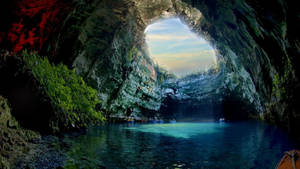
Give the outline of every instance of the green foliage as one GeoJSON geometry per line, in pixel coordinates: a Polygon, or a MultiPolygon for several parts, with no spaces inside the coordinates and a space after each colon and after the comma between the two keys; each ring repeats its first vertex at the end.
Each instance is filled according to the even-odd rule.
{"type": "Polygon", "coordinates": [[[129,51],[127,59],[128,59],[128,62],[131,62],[136,54],[137,54],[138,51],[136,47],[132,47],[134,48],[130,49],[130,51],[129,51]]]}
{"type": "Polygon", "coordinates": [[[272,91],[272,95],[276,97],[278,98],[276,99],[287,99],[286,97],[290,96],[287,93],[287,87],[290,86],[291,81],[294,79],[294,75],[292,65],[290,61],[291,60],[288,60],[285,66],[285,68],[283,73],[284,74],[280,76],[278,73],[274,75],[273,80],[272,91]]]}
{"type": "Polygon", "coordinates": [[[294,93],[294,88],[295,88],[294,84],[297,84],[296,81],[297,80],[295,76],[294,70],[290,60],[288,59],[285,64],[283,70],[284,70],[281,74],[277,73],[273,76],[272,85],[271,101],[270,102],[266,110],[266,112],[263,118],[264,119],[270,122],[278,123],[283,123],[284,119],[283,114],[287,113],[291,113],[291,111],[283,112],[284,111],[285,111],[287,105],[292,103],[295,99],[292,98],[295,92],[294,93]]]}
{"type": "Polygon", "coordinates": [[[24,153],[28,147],[27,143],[40,138],[40,135],[34,131],[23,129],[16,120],[11,113],[11,109],[8,102],[5,98],[0,95],[0,168],[3,169],[8,169],[12,167],[12,162],[14,162],[9,159],[14,159],[15,157],[20,155],[20,153],[24,153]]]}
{"type": "Polygon", "coordinates": [[[61,64],[55,65],[51,64],[47,58],[43,58],[34,53],[29,53],[25,51],[21,54],[23,55],[26,68],[30,70],[33,75],[40,83],[42,88],[45,93],[50,99],[52,105],[57,112],[64,113],[58,116],[64,117],[63,121],[67,121],[67,125],[82,127],[90,123],[95,123],[100,122],[105,120],[101,112],[96,111],[96,107],[100,102],[97,96],[97,91],[94,89],[86,85],[82,78],[75,73],[75,70],[69,70],[66,65],[61,64]]]}
{"type": "Polygon", "coordinates": [[[137,54],[138,51],[136,47],[134,47],[130,49],[125,57],[124,56],[123,65],[128,69],[130,66],[131,68],[131,62],[132,62],[134,58],[137,54]]]}
{"type": "Polygon", "coordinates": [[[284,88],[281,87],[283,79],[284,78],[280,78],[279,75],[280,74],[275,74],[273,78],[273,84],[272,91],[273,95],[277,97],[277,98],[281,98],[280,97],[284,92],[285,94],[285,92],[284,88]]]}
{"type": "Polygon", "coordinates": [[[167,70],[163,68],[158,65],[155,65],[155,70],[157,74],[157,77],[158,83],[161,83],[165,80],[169,79],[173,79],[177,78],[176,75],[175,75],[171,73],[167,70]]]}

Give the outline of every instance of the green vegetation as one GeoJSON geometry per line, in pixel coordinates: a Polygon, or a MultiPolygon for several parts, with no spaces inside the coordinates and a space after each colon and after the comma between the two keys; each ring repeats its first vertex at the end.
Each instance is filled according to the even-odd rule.
{"type": "Polygon", "coordinates": [[[130,69],[132,62],[136,56],[138,51],[139,50],[135,47],[132,48],[128,51],[126,56],[124,57],[123,58],[122,63],[124,70],[130,70],[130,69]]]}
{"type": "Polygon", "coordinates": [[[284,78],[279,76],[278,72],[277,74],[274,75],[273,80],[272,94],[278,98],[280,98],[281,95],[285,93],[285,92],[284,88],[281,87],[283,82],[283,80],[284,78]]]}
{"type": "MultiPolygon", "coordinates": [[[[26,70],[30,70],[30,71],[40,84],[42,90],[50,100],[52,106],[57,114],[56,117],[59,122],[54,123],[63,123],[57,125],[64,125],[64,127],[85,127],[89,124],[95,124],[93,123],[103,122],[105,119],[100,111],[96,111],[96,106],[101,103],[98,98],[96,90],[86,85],[82,78],[75,73],[75,70],[68,69],[65,65],[61,64],[55,65],[51,64],[47,58],[43,58],[34,53],[29,53],[25,50],[22,54],[24,58],[25,66],[26,70]]],[[[51,127],[58,127],[56,124],[51,127]]]]}
{"type": "Polygon", "coordinates": [[[2,169],[6,169],[13,168],[11,165],[14,160],[18,155],[22,154],[28,150],[27,143],[40,138],[39,134],[33,131],[27,130],[22,128],[13,116],[12,116],[8,101],[3,97],[0,94],[0,168],[2,169]]]}
{"type": "Polygon", "coordinates": [[[157,80],[160,85],[164,80],[170,79],[174,79],[177,78],[176,75],[175,75],[171,73],[167,70],[163,68],[158,65],[154,65],[156,66],[154,67],[156,72],[157,72],[157,80]]]}
{"type": "Polygon", "coordinates": [[[272,91],[272,95],[276,97],[278,99],[287,99],[286,97],[290,96],[287,93],[287,87],[290,86],[290,81],[294,79],[295,78],[294,75],[292,65],[289,59],[286,64],[284,69],[284,73],[280,76],[278,73],[274,75],[273,80],[272,91]]]}
{"type": "Polygon", "coordinates": [[[285,71],[281,74],[277,73],[273,76],[272,86],[271,101],[268,106],[265,114],[262,118],[266,120],[271,122],[280,123],[280,121],[284,121],[282,115],[286,113],[291,113],[291,111],[283,112],[286,108],[287,104],[291,104],[295,99],[291,98],[295,92],[294,91],[294,84],[296,84],[295,80],[296,80],[295,74],[293,70],[293,67],[290,60],[287,60],[283,70],[285,71]],[[278,112],[278,110],[280,111],[282,112],[278,112]]]}
{"type": "Polygon", "coordinates": [[[136,54],[137,54],[138,50],[136,47],[134,47],[130,49],[127,57],[125,58],[127,58],[127,62],[131,62],[136,54]]]}

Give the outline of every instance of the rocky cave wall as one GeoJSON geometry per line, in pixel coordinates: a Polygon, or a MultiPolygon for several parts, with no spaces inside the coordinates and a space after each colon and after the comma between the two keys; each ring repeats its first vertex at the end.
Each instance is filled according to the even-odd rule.
{"type": "Polygon", "coordinates": [[[217,50],[220,56],[220,60],[225,63],[223,81],[226,91],[224,98],[228,98],[232,95],[252,106],[260,117],[271,121],[288,128],[290,132],[299,127],[299,112],[297,106],[298,97],[295,93],[299,90],[298,76],[300,72],[297,68],[299,51],[299,10],[292,0],[261,1],[255,0],[223,1],[219,0],[151,0],[118,0],[112,1],[106,0],[98,1],[94,0],[52,1],[39,0],[35,4],[30,0],[22,2],[13,1],[7,9],[15,9],[18,13],[7,12],[12,16],[13,20],[5,19],[9,26],[1,28],[0,38],[1,48],[18,52],[24,48],[36,50],[47,55],[55,62],[63,62],[70,67],[75,67],[77,71],[88,83],[99,91],[99,96],[103,101],[103,107],[108,113],[120,116],[127,115],[136,115],[140,112],[151,112],[159,109],[162,99],[161,90],[156,80],[156,74],[153,63],[148,55],[143,32],[147,25],[162,17],[178,16],[197,33],[205,37],[217,50]]]}
{"type": "Polygon", "coordinates": [[[299,84],[298,80],[299,72],[297,64],[299,53],[299,23],[299,10],[295,8],[294,1],[257,1],[253,0],[237,1],[194,1],[183,0],[193,5],[201,11],[205,20],[198,25],[194,26],[195,31],[201,31],[208,35],[219,51],[224,57],[227,69],[231,69],[233,72],[228,74],[226,82],[229,89],[235,89],[234,93],[243,97],[248,97],[249,102],[253,101],[262,118],[276,123],[286,128],[291,132],[295,133],[298,127],[297,121],[299,121],[299,111],[296,105],[298,98],[296,94],[299,90],[299,84]],[[255,90],[258,95],[249,95],[249,93],[255,93],[255,90]]]}
{"type": "Polygon", "coordinates": [[[161,106],[160,112],[161,116],[167,119],[175,119],[178,121],[215,121],[225,116],[223,108],[224,97],[226,93],[226,87],[224,84],[224,69],[214,72],[210,74],[196,74],[190,75],[180,79],[169,79],[164,81],[161,86],[163,95],[163,102],[161,106]]]}
{"type": "MultiPolygon", "coordinates": [[[[61,40],[57,42],[58,46],[57,53],[59,56],[61,50],[71,47],[73,58],[72,66],[76,68],[77,72],[85,77],[88,82],[97,88],[103,101],[103,108],[111,114],[119,116],[130,115],[135,115],[140,112],[157,111],[163,98],[160,92],[160,87],[156,81],[156,77],[152,62],[148,55],[144,37],[144,30],[148,25],[161,18],[166,18],[175,16],[179,17],[195,31],[203,36],[213,44],[220,52],[220,57],[224,58],[227,65],[224,75],[225,86],[229,89],[229,93],[237,93],[239,99],[244,100],[253,106],[257,112],[263,112],[263,107],[261,104],[261,99],[257,92],[251,77],[239,60],[237,55],[232,51],[230,47],[222,42],[219,46],[211,35],[204,31],[203,24],[207,24],[206,19],[200,11],[186,3],[179,1],[115,1],[114,2],[102,1],[94,4],[90,13],[86,16],[78,20],[75,28],[66,27],[66,32],[77,32],[73,29],[81,29],[76,33],[69,36],[64,36],[61,40]],[[74,43],[69,44],[70,39],[76,39],[74,43]]],[[[77,18],[79,12],[70,15],[66,23],[71,22],[73,18],[77,18]]],[[[63,58],[62,55],[57,58],[63,58]]]]}

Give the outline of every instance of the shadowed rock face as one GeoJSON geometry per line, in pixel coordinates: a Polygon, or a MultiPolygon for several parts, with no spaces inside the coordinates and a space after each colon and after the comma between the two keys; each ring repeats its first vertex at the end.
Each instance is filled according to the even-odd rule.
{"type": "Polygon", "coordinates": [[[40,136],[36,133],[32,131],[21,128],[19,124],[11,114],[11,112],[10,108],[6,99],[1,96],[0,97],[0,141],[1,139],[0,146],[0,168],[7,169],[14,167],[9,164],[13,161],[17,159],[16,158],[26,151],[29,147],[27,144],[36,140],[40,138],[40,136]]]}
{"type": "MultiPolygon", "coordinates": [[[[221,87],[225,93],[220,95],[224,103],[234,106],[236,102],[229,99],[238,100],[242,103],[253,108],[257,116],[274,122],[287,128],[291,131],[299,127],[299,113],[297,103],[299,87],[298,76],[300,71],[297,67],[299,57],[299,11],[292,0],[285,1],[281,0],[272,1],[268,0],[263,2],[256,0],[225,1],[221,0],[151,0],[117,0],[113,1],[107,0],[100,1],[85,0],[83,1],[74,1],[70,8],[61,13],[67,13],[66,17],[61,17],[61,21],[52,37],[46,41],[33,41],[31,46],[38,46],[41,53],[52,55],[55,62],[63,62],[76,70],[91,85],[99,91],[99,96],[103,101],[102,108],[114,116],[141,116],[140,112],[150,112],[150,114],[159,109],[164,97],[161,94],[161,85],[156,81],[157,75],[153,63],[148,55],[144,37],[144,30],[149,24],[162,17],[178,16],[197,33],[202,35],[211,42],[218,52],[219,60],[225,64],[222,68],[221,83],[213,77],[209,82],[213,84],[221,84],[210,91],[215,91],[221,87]]],[[[185,84],[194,90],[205,93],[200,84],[185,84]]],[[[207,97],[214,98],[211,94],[207,97]]],[[[26,26],[26,20],[22,23],[26,26]]],[[[2,35],[0,42],[4,39],[2,35]]]]}
{"type": "MultiPolygon", "coordinates": [[[[237,99],[253,106],[258,114],[285,126],[293,126],[298,119],[292,112],[296,112],[293,106],[287,106],[290,100],[295,100],[292,91],[297,90],[297,72],[295,68],[295,57],[298,53],[297,44],[297,33],[291,20],[295,21],[300,20],[289,13],[294,13],[293,8],[288,14],[287,9],[291,2],[275,1],[271,8],[268,3],[241,1],[232,2],[226,1],[198,1],[194,3],[187,1],[182,2],[178,0],[150,1],[120,1],[108,2],[104,1],[99,4],[95,4],[95,10],[79,25],[82,29],[78,35],[78,46],[73,64],[79,72],[84,74],[86,78],[95,83],[103,97],[107,99],[106,106],[113,110],[116,105],[123,105],[122,111],[131,111],[136,108],[136,104],[142,102],[141,109],[157,110],[161,100],[161,95],[149,92],[156,90],[158,86],[153,82],[151,86],[146,80],[140,80],[151,76],[134,69],[131,73],[136,79],[128,81],[124,73],[124,59],[132,48],[136,47],[139,54],[138,58],[153,66],[147,57],[143,32],[147,25],[162,17],[178,16],[196,32],[202,35],[213,44],[218,51],[221,59],[224,63],[223,85],[227,92],[232,94],[237,99]],[[140,86],[145,88],[140,96],[147,95],[148,100],[142,99],[135,93],[140,86]],[[131,93],[119,87],[125,82],[130,87],[131,93]],[[123,77],[123,79],[118,83],[107,77],[123,77]],[[108,87],[107,83],[115,87],[108,87]],[[130,86],[134,81],[136,85],[130,86]],[[285,120],[291,116],[290,121],[285,120]],[[128,97],[131,104],[127,103],[128,97]],[[138,76],[133,74],[143,75],[138,76]]],[[[144,66],[136,63],[136,67],[144,66]]],[[[60,45],[63,49],[64,44],[60,45]]]]}
{"type": "Polygon", "coordinates": [[[160,113],[163,118],[170,119],[175,119],[178,121],[215,121],[225,116],[224,115],[223,105],[225,93],[224,78],[222,71],[215,74],[204,75],[202,74],[191,75],[180,79],[166,80],[162,85],[162,93],[164,94],[165,98],[161,107],[160,113]]]}
{"type": "Polygon", "coordinates": [[[13,109],[11,114],[18,122],[23,127],[29,129],[36,130],[42,133],[49,133],[49,121],[54,112],[52,108],[50,102],[45,100],[39,91],[37,83],[34,79],[34,77],[26,72],[20,58],[14,56],[9,53],[4,53],[0,52],[0,75],[1,79],[0,92],[4,97],[10,101],[10,107],[13,109]]]}
{"type": "MultiPolygon", "coordinates": [[[[104,1],[98,4],[94,4],[93,9],[84,19],[77,21],[80,31],[70,37],[66,36],[62,40],[57,42],[59,47],[57,51],[62,51],[67,47],[72,46],[73,58],[73,62],[67,62],[75,67],[78,73],[84,76],[88,82],[98,89],[100,96],[103,100],[103,108],[109,112],[118,116],[125,115],[135,114],[146,110],[155,111],[159,109],[162,98],[159,92],[160,88],[156,81],[156,76],[152,62],[149,58],[145,44],[144,35],[144,29],[151,23],[160,18],[165,17],[178,16],[196,32],[203,35],[215,45],[219,51],[220,58],[226,63],[222,76],[227,87],[229,92],[242,93],[239,98],[245,100],[254,106],[257,112],[263,112],[263,107],[260,97],[257,92],[252,79],[249,73],[240,62],[238,57],[227,44],[218,45],[211,35],[204,31],[207,21],[201,12],[187,3],[168,0],[170,1],[116,1],[112,2],[104,1]],[[68,38],[77,39],[73,46],[63,41],[69,42],[68,38]]],[[[66,32],[74,32],[74,28],[66,27],[66,32]]],[[[70,16],[69,20],[76,17],[76,13],[70,16]]],[[[58,56],[65,61],[64,56],[58,56]]]]}

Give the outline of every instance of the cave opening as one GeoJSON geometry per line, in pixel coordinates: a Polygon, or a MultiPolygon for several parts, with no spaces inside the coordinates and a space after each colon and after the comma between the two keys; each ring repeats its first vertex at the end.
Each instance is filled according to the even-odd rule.
{"type": "Polygon", "coordinates": [[[150,56],[157,66],[161,68],[157,70],[162,70],[171,74],[174,75],[162,83],[162,92],[165,97],[162,105],[160,109],[160,114],[162,118],[169,119],[174,119],[177,121],[215,121],[223,117],[225,113],[223,111],[224,107],[222,99],[222,95],[214,92],[222,87],[223,75],[220,71],[220,66],[218,62],[217,51],[211,46],[213,45],[198,34],[193,32],[187,24],[179,17],[172,17],[168,18],[160,19],[146,27],[145,31],[146,41],[150,56]],[[201,97],[201,95],[206,95],[208,96],[201,97]]]}
{"type": "MultiPolygon", "coordinates": [[[[249,67],[245,67],[246,63],[241,53],[237,53],[234,47],[239,43],[234,37],[230,37],[227,29],[219,28],[218,22],[214,22],[208,19],[205,10],[192,5],[184,1],[158,1],[154,3],[146,1],[137,1],[129,8],[133,10],[126,11],[124,7],[119,9],[127,15],[121,18],[118,12],[109,13],[114,17],[114,21],[106,15],[92,15],[77,22],[84,23],[79,32],[75,32],[69,36],[68,32],[72,32],[71,28],[67,30],[67,25],[62,34],[67,33],[62,39],[57,42],[59,48],[56,49],[57,58],[63,58],[62,53],[68,46],[72,46],[72,52],[68,58],[75,58],[66,65],[72,65],[78,74],[83,75],[88,84],[97,89],[102,103],[101,108],[107,112],[109,117],[115,117],[146,118],[156,116],[158,111],[166,106],[175,105],[179,101],[184,105],[188,105],[192,111],[202,109],[203,105],[210,104],[205,108],[216,110],[215,112],[226,111],[225,115],[229,117],[241,117],[232,114],[236,112],[239,116],[239,107],[245,107],[248,111],[250,107],[254,107],[256,112],[262,112],[260,99],[257,93],[251,72],[249,72],[249,67]],[[169,42],[166,35],[160,35],[169,30],[178,30],[174,21],[190,33],[193,32],[193,38],[186,38],[177,32],[171,34],[168,38],[178,39],[173,43],[169,42]],[[169,83],[157,69],[157,65],[167,69],[166,73],[173,73],[179,77],[169,83]],[[195,48],[199,51],[192,51],[188,59],[180,56],[183,52],[184,47],[178,47],[178,42],[190,48],[195,48]],[[174,22],[164,32],[151,32],[151,26],[162,30],[162,22],[174,22]],[[177,66],[175,70],[161,63],[159,59],[163,59],[167,63],[177,66]],[[162,102],[167,100],[166,97],[171,97],[176,101],[171,104],[162,102]],[[203,56],[199,56],[202,51],[208,52],[203,56]],[[201,72],[209,72],[210,76],[205,73],[200,76],[201,72]],[[158,59],[153,55],[164,56],[158,59]],[[168,41],[167,47],[161,45],[168,41]],[[153,45],[160,48],[153,50],[153,45]],[[199,40],[199,36],[204,38],[199,40]],[[208,69],[211,67],[216,69],[208,69]]],[[[114,3],[108,3],[96,7],[95,13],[104,9],[115,8],[114,3]]],[[[249,113],[244,113],[241,118],[245,118],[249,113]]],[[[220,114],[210,115],[218,118],[220,114]]],[[[230,33],[238,33],[231,30],[230,33]]],[[[71,20],[66,22],[72,24],[71,20]]],[[[173,108],[178,110],[182,108],[173,108]]]]}
{"type": "Polygon", "coordinates": [[[220,55],[217,56],[218,52],[213,48],[211,43],[202,37],[201,34],[193,32],[190,27],[186,24],[184,20],[178,17],[169,17],[160,19],[147,26],[145,30],[146,42],[149,52],[151,58],[159,69],[157,69],[159,75],[160,71],[167,72],[171,75],[161,84],[162,92],[164,96],[164,100],[160,110],[161,117],[165,119],[174,119],[177,121],[215,121],[228,115],[223,110],[230,108],[224,100],[223,94],[224,90],[222,87],[224,79],[224,73],[219,69],[223,69],[222,60],[220,55]]]}
{"type": "Polygon", "coordinates": [[[295,31],[298,26],[295,17],[300,16],[293,10],[291,1],[274,1],[270,7],[268,2],[243,0],[239,1],[205,0],[132,0],[72,1],[70,9],[54,0],[39,0],[37,4],[30,0],[25,0],[12,6],[18,10],[10,12],[4,11],[6,18],[11,18],[0,31],[0,40],[7,44],[0,46],[18,49],[38,50],[40,57],[47,57],[53,65],[62,62],[83,78],[78,81],[91,87],[87,90],[79,85],[73,88],[65,88],[60,82],[68,83],[75,73],[68,74],[65,79],[57,78],[57,85],[51,83],[51,89],[62,91],[56,94],[58,102],[49,100],[50,94],[45,92],[48,85],[41,86],[37,80],[41,79],[46,82],[53,77],[51,72],[42,78],[34,78],[30,72],[32,68],[24,70],[18,58],[8,58],[6,53],[2,63],[0,50],[0,103],[3,95],[6,110],[8,102],[13,117],[19,122],[20,126],[46,134],[58,131],[59,137],[45,136],[42,141],[32,140],[33,143],[43,143],[34,147],[29,139],[28,149],[22,139],[13,139],[15,131],[24,133],[4,117],[10,113],[0,111],[0,168],[7,168],[6,163],[14,160],[13,153],[20,154],[20,163],[26,168],[192,168],[274,168],[285,151],[298,148],[298,142],[294,143],[281,129],[259,122],[247,121],[251,118],[271,122],[287,130],[299,139],[298,132],[300,117],[295,93],[300,89],[296,59],[299,49],[298,40],[295,31]],[[177,32],[161,35],[169,30],[179,30],[175,22],[199,36],[191,38],[177,32]],[[93,125],[95,119],[89,120],[90,110],[98,122],[100,114],[106,115],[108,125],[93,125]],[[73,97],[73,92],[80,96],[77,91],[92,92],[94,96],[73,97]],[[98,101],[92,108],[87,103],[91,99],[98,101]],[[26,156],[22,156],[18,144],[23,145],[26,156]],[[164,29],[164,22],[169,23],[169,27],[164,29]],[[78,108],[74,103],[85,104],[78,108]],[[74,128],[84,128],[73,133],[74,128]],[[198,41],[201,34],[205,40],[198,41]],[[181,51],[192,48],[196,51],[181,51]],[[7,13],[16,17],[7,17],[7,13]],[[123,124],[111,124],[119,121],[123,124]],[[38,151],[29,149],[37,147],[38,151]],[[208,59],[209,53],[214,56],[208,59]],[[210,43],[202,44],[206,40],[210,43]]]}
{"type": "Polygon", "coordinates": [[[187,19],[185,15],[176,15],[164,14],[161,18],[157,19],[146,27],[144,32],[146,39],[146,43],[150,57],[158,68],[158,75],[162,71],[171,74],[161,85],[163,98],[163,101],[159,111],[161,118],[168,119],[175,119],[178,121],[217,121],[224,118],[229,121],[237,121],[249,119],[251,115],[256,113],[251,102],[245,96],[245,91],[238,91],[235,89],[231,90],[232,85],[238,86],[240,82],[230,76],[234,75],[239,76],[236,70],[232,70],[227,62],[232,62],[232,56],[229,56],[227,52],[221,49],[223,53],[221,55],[215,44],[215,40],[208,34],[204,34],[200,29],[196,31],[191,23],[195,22],[191,18],[187,19]]]}
{"type": "Polygon", "coordinates": [[[161,19],[147,26],[145,30],[146,39],[146,43],[149,50],[150,56],[155,63],[159,66],[165,69],[178,77],[183,77],[192,74],[196,74],[202,72],[207,72],[210,68],[217,67],[217,58],[215,50],[208,41],[207,41],[202,37],[192,32],[188,26],[178,17],[172,17],[170,18],[161,19]]]}

